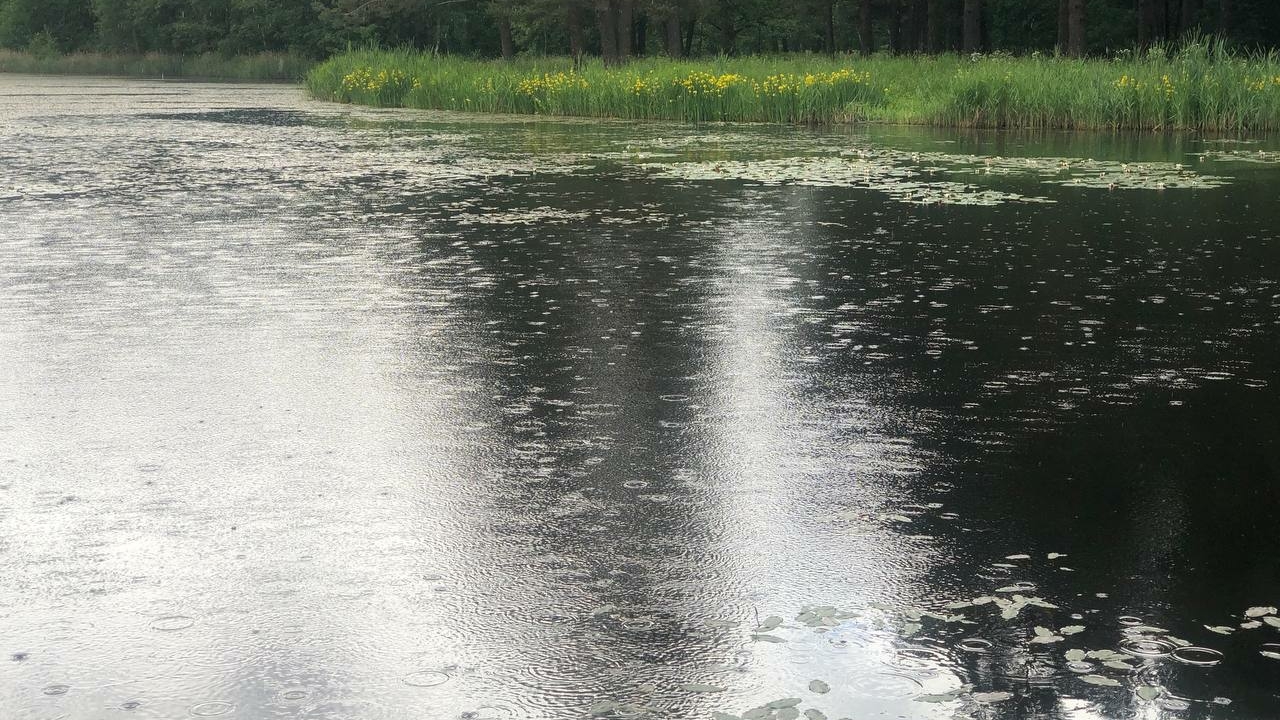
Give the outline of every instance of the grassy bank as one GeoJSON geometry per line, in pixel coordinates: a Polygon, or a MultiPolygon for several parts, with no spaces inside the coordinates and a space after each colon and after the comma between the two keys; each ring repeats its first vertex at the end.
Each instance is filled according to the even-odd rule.
{"type": "Polygon", "coordinates": [[[1048,57],[969,56],[840,58],[805,56],[719,58],[702,61],[639,60],[615,69],[590,61],[576,71],[568,59],[523,59],[507,63],[437,57],[405,51],[373,51],[342,54],[319,65],[306,76],[308,89],[317,98],[376,106],[492,112],[692,121],[757,121],[787,123],[881,122],[966,127],[1252,131],[1280,130],[1280,55],[1239,56],[1206,45],[1192,45],[1174,53],[1157,52],[1128,58],[1078,60],[1048,57]]]}
{"type": "Polygon", "coordinates": [[[315,64],[312,60],[290,55],[269,53],[256,55],[227,57],[215,54],[193,55],[179,55],[157,54],[133,55],[82,53],[63,55],[46,55],[0,50],[0,72],[43,74],[89,75],[153,78],[179,78],[257,81],[301,81],[315,64]]]}

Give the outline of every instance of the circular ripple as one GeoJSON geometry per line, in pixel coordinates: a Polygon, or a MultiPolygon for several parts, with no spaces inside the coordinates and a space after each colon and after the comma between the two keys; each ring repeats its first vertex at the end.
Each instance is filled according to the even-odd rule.
{"type": "Polygon", "coordinates": [[[1163,657],[1171,655],[1177,647],[1172,643],[1161,639],[1130,637],[1120,641],[1118,645],[1120,650],[1128,654],[1140,657],[1163,657]]]}
{"type": "Polygon", "coordinates": [[[649,487],[649,482],[644,480],[629,480],[622,483],[623,487],[629,489],[643,489],[649,487]]]}
{"type": "Polygon", "coordinates": [[[505,707],[494,705],[486,705],[478,707],[474,710],[461,713],[460,720],[498,720],[515,716],[514,711],[505,707]]]}
{"type": "Polygon", "coordinates": [[[656,626],[656,622],[648,618],[628,618],[622,620],[620,623],[623,629],[632,632],[643,632],[653,630],[656,626]]]}
{"type": "Polygon", "coordinates": [[[1260,646],[1259,652],[1270,659],[1280,660],[1280,643],[1267,643],[1260,646]]]}
{"type": "Polygon", "coordinates": [[[45,687],[42,691],[43,694],[49,696],[58,696],[66,694],[70,690],[70,686],[63,684],[54,684],[45,687]]]}
{"type": "Polygon", "coordinates": [[[853,696],[874,699],[905,700],[913,697],[923,692],[924,684],[919,680],[904,674],[888,672],[866,672],[857,674],[847,682],[846,686],[853,696]]]}
{"type": "Polygon", "coordinates": [[[956,645],[957,649],[965,652],[976,653],[985,653],[990,651],[994,645],[991,641],[981,638],[966,638],[959,641],[956,645]]]}
{"type": "Polygon", "coordinates": [[[1071,661],[1066,664],[1067,669],[1075,673],[1086,674],[1094,672],[1096,668],[1092,663],[1081,661],[1071,661]]]}
{"type": "Polygon", "coordinates": [[[236,708],[233,703],[221,701],[212,701],[191,706],[188,711],[190,715],[198,717],[212,717],[224,715],[231,712],[236,708]]]}
{"type": "Polygon", "coordinates": [[[660,396],[660,400],[667,402],[686,402],[690,400],[689,396],[681,394],[668,394],[660,396]]]}
{"type": "Polygon", "coordinates": [[[1132,616],[1121,616],[1116,620],[1119,624],[1127,626],[1135,626],[1143,624],[1143,620],[1140,618],[1132,616]]]}
{"type": "Polygon", "coordinates": [[[129,700],[124,702],[119,706],[121,710],[131,711],[137,709],[143,705],[142,701],[138,700],[129,700]]]}
{"type": "Polygon", "coordinates": [[[278,697],[283,701],[296,703],[305,700],[311,696],[311,691],[304,688],[290,688],[279,692],[278,697]]]}
{"type": "Polygon", "coordinates": [[[407,685],[415,687],[432,687],[441,685],[449,681],[451,678],[448,674],[437,671],[425,670],[409,674],[402,678],[402,682],[407,685]]]}
{"type": "Polygon", "coordinates": [[[885,662],[886,666],[920,675],[931,675],[935,673],[939,664],[946,664],[947,658],[941,653],[932,649],[917,647],[907,647],[899,650],[891,660],[885,662]]]}
{"type": "Polygon", "coordinates": [[[157,618],[151,621],[150,626],[153,630],[168,632],[181,630],[189,628],[195,624],[195,620],[188,616],[175,615],[173,616],[166,616],[157,618]]]}
{"type": "Polygon", "coordinates": [[[1175,648],[1171,654],[1174,659],[1185,664],[1196,666],[1213,666],[1222,662],[1224,656],[1221,652],[1208,648],[1193,646],[1175,648]]]}

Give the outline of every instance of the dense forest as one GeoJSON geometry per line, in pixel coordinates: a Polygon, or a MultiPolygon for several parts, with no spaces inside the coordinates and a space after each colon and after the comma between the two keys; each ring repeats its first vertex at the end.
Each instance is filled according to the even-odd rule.
{"type": "Polygon", "coordinates": [[[1280,0],[709,0],[0,0],[0,46],[46,53],[80,51],[243,54],[278,50],[318,58],[358,45],[405,46],[458,55],[493,57],[520,54],[599,54],[609,62],[653,53],[677,56],[787,52],[843,53],[1056,52],[1073,55],[1102,54],[1214,33],[1243,48],[1273,48],[1280,44],[1280,0]]]}

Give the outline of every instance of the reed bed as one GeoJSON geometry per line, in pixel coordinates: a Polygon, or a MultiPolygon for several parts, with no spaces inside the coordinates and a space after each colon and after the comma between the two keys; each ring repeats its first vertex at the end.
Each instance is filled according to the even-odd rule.
{"type": "Polygon", "coordinates": [[[650,58],[613,68],[589,60],[576,67],[568,58],[521,58],[511,62],[473,60],[394,50],[357,51],[339,55],[313,68],[305,80],[315,98],[373,106],[506,113],[690,121],[728,121],[817,124],[875,122],[963,127],[1241,131],[1280,131],[1280,57],[1276,53],[1239,55],[1211,42],[1104,59],[1072,59],[1049,56],[956,55],[891,57],[760,56],[684,61],[650,58]]]}
{"type": "Polygon", "coordinates": [[[42,54],[0,50],[0,72],[38,74],[117,76],[129,77],[301,82],[316,61],[292,55],[273,53],[229,57],[217,54],[181,55],[152,53],[135,55],[94,53],[42,54]]]}

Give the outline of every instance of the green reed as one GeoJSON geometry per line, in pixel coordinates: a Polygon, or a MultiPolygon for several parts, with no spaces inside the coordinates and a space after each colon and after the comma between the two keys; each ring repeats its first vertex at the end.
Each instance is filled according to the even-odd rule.
{"type": "Polygon", "coordinates": [[[757,121],[781,123],[835,123],[864,121],[966,127],[1252,131],[1280,130],[1280,58],[1275,54],[1237,55],[1210,41],[1105,59],[1071,59],[1048,56],[918,56],[892,57],[758,56],[687,61],[647,58],[614,68],[589,60],[577,67],[567,58],[520,58],[511,62],[469,60],[400,50],[355,51],[338,56],[315,67],[306,78],[307,88],[317,98],[374,106],[507,113],[694,121],[757,121]]]}

